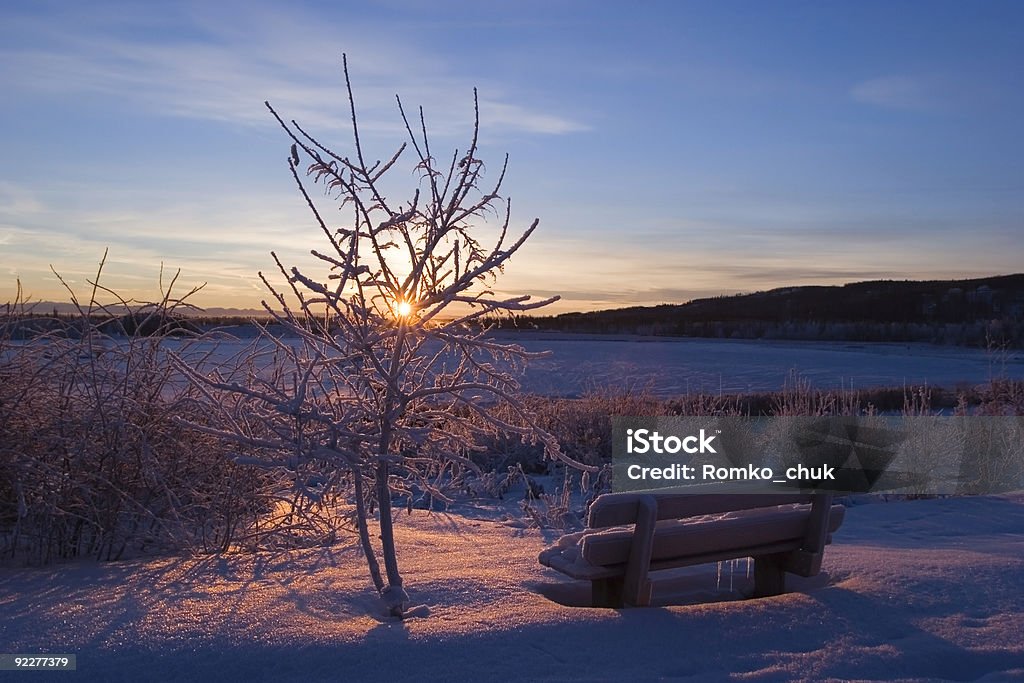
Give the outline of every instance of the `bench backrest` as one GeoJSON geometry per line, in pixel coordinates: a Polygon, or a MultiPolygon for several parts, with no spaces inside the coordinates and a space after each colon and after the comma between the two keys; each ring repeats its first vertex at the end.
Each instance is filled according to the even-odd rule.
{"type": "Polygon", "coordinates": [[[653,496],[657,501],[657,520],[680,519],[694,516],[791,504],[804,504],[813,502],[813,495],[797,491],[780,493],[757,493],[727,492],[714,486],[692,487],[684,492],[681,488],[672,493],[662,492],[637,492],[604,494],[598,497],[591,506],[588,518],[588,528],[596,529],[637,523],[638,502],[641,497],[653,496]],[[704,492],[709,488],[717,492],[711,493],[704,492]]]}

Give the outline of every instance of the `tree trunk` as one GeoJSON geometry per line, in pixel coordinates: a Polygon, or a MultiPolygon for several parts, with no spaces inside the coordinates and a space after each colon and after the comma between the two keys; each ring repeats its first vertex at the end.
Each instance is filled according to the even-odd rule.
{"type": "Polygon", "coordinates": [[[402,586],[402,579],[399,573],[394,539],[391,497],[389,482],[389,467],[387,461],[380,461],[377,466],[377,494],[380,524],[380,535],[388,585],[381,594],[392,615],[399,616],[405,611],[408,601],[408,597],[402,586]]]}
{"type": "Polygon", "coordinates": [[[383,593],[385,588],[377,558],[369,536],[367,515],[362,476],[358,465],[354,465],[352,469],[355,493],[358,531],[361,545],[366,558],[371,578],[378,593],[383,593]]]}

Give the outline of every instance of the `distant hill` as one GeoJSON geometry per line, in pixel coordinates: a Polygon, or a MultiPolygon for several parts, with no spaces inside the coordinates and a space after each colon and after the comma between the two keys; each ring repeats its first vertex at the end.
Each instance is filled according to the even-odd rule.
{"type": "Polygon", "coordinates": [[[1019,347],[1024,346],[1024,273],[966,280],[900,281],[889,280],[858,282],[839,286],[808,286],[786,287],[750,294],[699,299],[684,303],[565,314],[549,317],[519,317],[516,325],[573,332],[758,339],[854,340],[863,341],[914,341],[966,345],[1000,344],[1019,347]]]}

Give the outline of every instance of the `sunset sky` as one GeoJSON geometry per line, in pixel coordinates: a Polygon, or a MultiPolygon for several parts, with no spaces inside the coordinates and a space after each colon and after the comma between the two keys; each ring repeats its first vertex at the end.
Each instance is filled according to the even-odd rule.
{"type": "MultiPolygon", "coordinates": [[[[553,312],[668,302],[796,284],[832,284],[864,279],[968,277],[1024,271],[1024,2],[506,2],[266,2],[96,3],[5,0],[0,11],[0,303],[12,299],[17,278],[35,300],[64,300],[50,265],[80,288],[109,246],[106,284],[129,295],[153,298],[161,262],[187,285],[209,283],[197,304],[254,308],[265,295],[254,274],[272,267],[271,249],[290,264],[324,243],[287,171],[288,141],[263,106],[264,100],[338,148],[349,143],[340,54],[346,51],[366,144],[374,158],[388,157],[404,139],[393,97],[424,106],[437,151],[464,147],[472,119],[472,87],[480,89],[483,156],[495,174],[506,151],[512,156],[503,192],[513,199],[513,224],[524,229],[537,216],[541,226],[498,283],[501,292],[564,296],[553,312]]],[[[417,183],[409,163],[397,170],[397,192],[411,194],[417,183]]]]}

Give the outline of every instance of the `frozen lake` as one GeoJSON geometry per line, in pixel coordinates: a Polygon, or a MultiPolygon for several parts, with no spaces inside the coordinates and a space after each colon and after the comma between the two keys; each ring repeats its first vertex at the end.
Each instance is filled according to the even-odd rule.
{"type": "Polygon", "coordinates": [[[953,388],[960,384],[977,385],[997,376],[1024,379],[1024,350],[990,353],[984,350],[916,344],[726,340],[635,337],[630,338],[546,333],[501,333],[502,339],[514,339],[530,351],[551,350],[551,357],[531,363],[523,386],[532,393],[575,396],[596,389],[644,389],[663,397],[691,392],[730,393],[779,390],[794,371],[818,388],[926,385],[953,388]]]}
{"type": "MultiPolygon", "coordinates": [[[[502,341],[514,341],[530,351],[550,351],[550,356],[531,362],[522,383],[527,392],[544,395],[576,397],[593,391],[643,390],[657,396],[668,397],[694,392],[716,394],[776,391],[796,373],[816,388],[865,388],[933,385],[949,389],[982,384],[1000,376],[1024,381],[1024,350],[992,352],[976,349],[915,344],[730,340],[582,335],[541,332],[501,331],[494,336],[502,341]]],[[[210,361],[223,361],[251,349],[252,339],[240,339],[215,343],[167,341],[171,348],[182,349],[185,344],[198,356],[211,352],[210,361]]]]}

